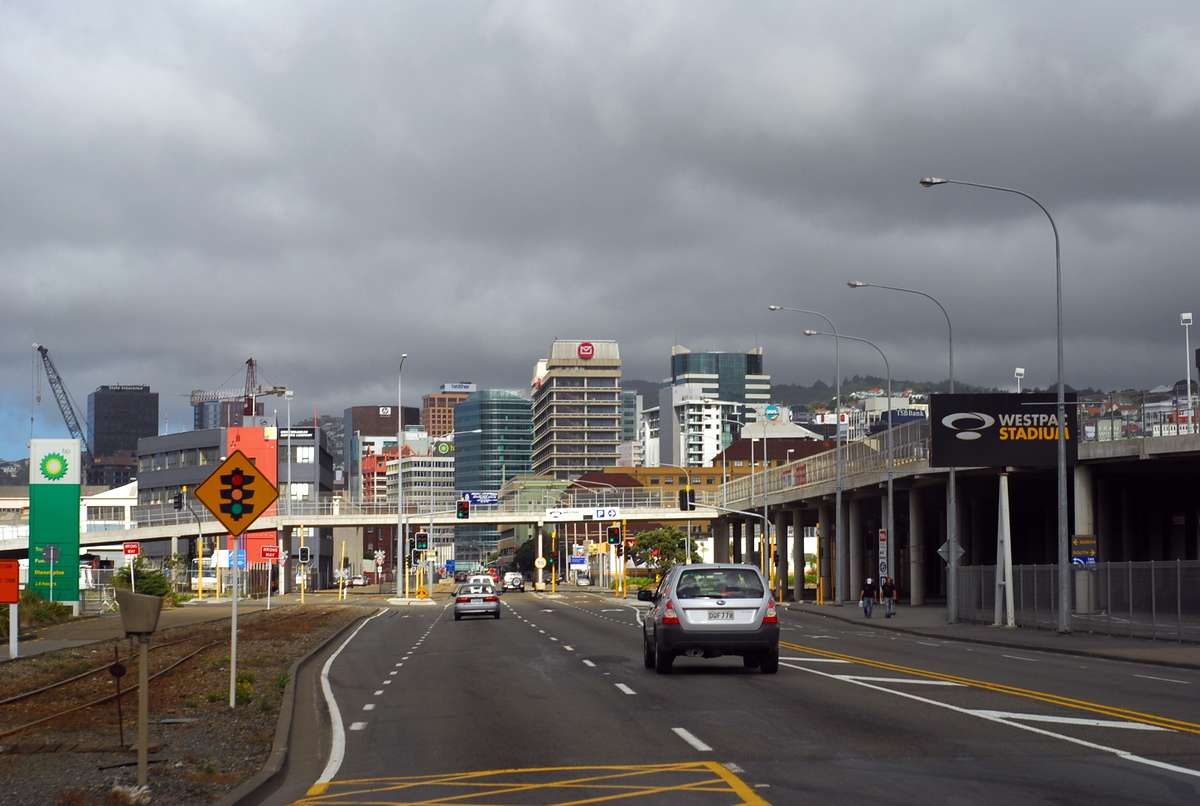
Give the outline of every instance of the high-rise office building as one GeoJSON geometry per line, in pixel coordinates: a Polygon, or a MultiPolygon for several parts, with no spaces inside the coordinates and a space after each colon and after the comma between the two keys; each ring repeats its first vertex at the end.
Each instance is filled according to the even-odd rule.
{"type": "Polygon", "coordinates": [[[423,396],[422,400],[421,423],[429,437],[439,437],[451,434],[456,430],[455,408],[477,389],[474,383],[462,382],[452,383],[442,384],[438,393],[423,396]]]}
{"type": "Polygon", "coordinates": [[[533,440],[532,449],[533,473],[567,479],[617,465],[622,434],[620,388],[621,364],[617,342],[610,340],[583,341],[573,340],[554,340],[547,358],[538,361],[531,384],[533,403],[533,440]]]}
{"type": "Polygon", "coordinates": [[[664,379],[658,405],[658,463],[692,467],[705,466],[718,453],[730,444],[739,428],[729,421],[745,423],[757,420],[758,412],[770,402],[771,379],[763,370],[762,348],[757,348],[745,353],[723,352],[694,352],[676,344],[671,351],[671,377],[664,379]]]}
{"type": "Polygon", "coordinates": [[[128,483],[136,477],[138,439],[158,435],[158,394],[150,392],[150,386],[134,385],[100,386],[87,397],[87,416],[92,462],[86,469],[85,484],[109,487],[117,487],[128,483]]]}
{"type": "MultiPolygon", "coordinates": [[[[386,493],[386,461],[375,458],[387,454],[396,456],[399,422],[396,405],[381,406],[356,406],[344,410],[344,453],[345,483],[348,500],[358,503],[373,499],[376,492],[386,493]]],[[[403,407],[404,428],[419,427],[419,410],[414,407],[403,407]]]]}

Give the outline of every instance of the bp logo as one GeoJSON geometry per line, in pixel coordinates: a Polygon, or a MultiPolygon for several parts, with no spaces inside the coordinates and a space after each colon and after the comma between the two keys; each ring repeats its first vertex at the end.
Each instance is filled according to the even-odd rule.
{"type": "Polygon", "coordinates": [[[52,481],[57,481],[65,476],[68,468],[66,459],[61,453],[50,453],[45,456],[40,465],[40,471],[45,479],[52,481]]]}

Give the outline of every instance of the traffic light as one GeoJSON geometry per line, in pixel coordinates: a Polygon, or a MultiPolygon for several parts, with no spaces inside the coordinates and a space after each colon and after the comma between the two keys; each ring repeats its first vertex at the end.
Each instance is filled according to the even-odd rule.
{"type": "Polygon", "coordinates": [[[621,540],[621,528],[617,524],[612,526],[608,527],[606,531],[608,544],[618,544],[621,540]]]}
{"type": "Polygon", "coordinates": [[[549,561],[548,559],[550,565],[556,565],[558,558],[558,551],[551,551],[549,557],[549,561]]]}
{"type": "Polygon", "coordinates": [[[692,511],[696,509],[695,502],[695,492],[689,486],[679,491],[679,509],[682,511],[692,511]]]}
{"type": "Polygon", "coordinates": [[[306,546],[300,546],[298,554],[298,559],[301,564],[308,564],[311,560],[311,548],[306,546]]]}
{"type": "Polygon", "coordinates": [[[416,565],[420,563],[421,553],[419,549],[413,549],[411,552],[411,565],[416,565]]]}
{"type": "Polygon", "coordinates": [[[467,499],[462,499],[457,501],[456,517],[459,519],[468,519],[470,515],[470,503],[467,499]]]}
{"type": "Polygon", "coordinates": [[[415,545],[418,550],[428,550],[428,533],[424,532],[415,532],[415,545]]]}
{"type": "Polygon", "coordinates": [[[256,494],[250,487],[256,479],[255,475],[250,475],[239,467],[233,469],[231,473],[220,475],[220,481],[222,486],[220,490],[220,499],[229,502],[220,504],[221,512],[229,515],[236,522],[244,516],[249,517],[253,511],[253,505],[246,502],[256,494]]]}
{"type": "Polygon", "coordinates": [[[173,506],[175,510],[181,510],[183,506],[183,497],[182,493],[176,493],[173,497],[173,506]]]}

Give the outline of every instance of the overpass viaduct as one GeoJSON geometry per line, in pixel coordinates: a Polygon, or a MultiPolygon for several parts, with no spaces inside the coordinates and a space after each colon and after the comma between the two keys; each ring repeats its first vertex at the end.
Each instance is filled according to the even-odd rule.
{"type": "MultiPolygon", "coordinates": [[[[1080,443],[1078,465],[1071,470],[1070,534],[1095,540],[1100,562],[1200,559],[1200,434],[1080,443]]],[[[805,527],[819,527],[820,577],[825,600],[855,601],[864,579],[877,564],[878,531],[886,525],[888,461],[884,433],[870,439],[842,446],[842,513],[835,513],[837,453],[832,451],[726,483],[722,489],[729,508],[765,513],[776,535],[789,528],[799,535],[805,527]],[[843,545],[835,545],[835,517],[843,518],[843,545]],[[847,558],[842,579],[835,579],[839,551],[847,558]]],[[[948,470],[929,467],[929,424],[912,422],[893,430],[893,474],[895,542],[893,577],[915,604],[945,596],[945,563],[936,551],[947,541],[948,470]]],[[[957,468],[957,533],[964,552],[961,565],[994,565],[999,511],[999,475],[1008,471],[1014,564],[1057,564],[1055,468],[957,468]]],[[[714,527],[716,558],[758,559],[763,518],[721,514],[714,527]]],[[[796,556],[779,559],[794,569],[803,558],[796,556]]]]}

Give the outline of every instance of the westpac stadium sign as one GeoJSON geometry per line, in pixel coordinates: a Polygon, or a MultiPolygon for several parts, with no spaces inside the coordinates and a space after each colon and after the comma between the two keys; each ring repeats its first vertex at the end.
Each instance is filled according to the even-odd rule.
{"type": "MultiPolygon", "coordinates": [[[[1057,444],[1059,429],[1055,394],[937,394],[930,397],[931,467],[1053,466],[1057,464],[1057,444]]],[[[1076,430],[1076,395],[1069,392],[1066,396],[1065,417],[1066,460],[1068,464],[1075,465],[1078,453],[1076,430]]]]}

